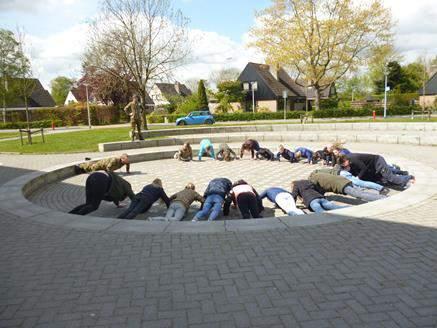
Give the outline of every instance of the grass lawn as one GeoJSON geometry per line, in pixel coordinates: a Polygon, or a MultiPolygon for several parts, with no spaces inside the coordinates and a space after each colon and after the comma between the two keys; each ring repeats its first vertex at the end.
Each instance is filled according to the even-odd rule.
{"type": "Polygon", "coordinates": [[[124,127],[122,128],[118,128],[98,129],[45,135],[45,143],[42,142],[42,138],[40,136],[36,136],[32,139],[33,143],[32,145],[24,144],[26,145],[21,146],[20,140],[12,140],[0,142],[0,152],[34,153],[38,153],[42,154],[47,153],[62,153],[85,152],[93,152],[98,150],[98,143],[120,141],[128,141],[130,128],[124,127]]]}
{"type": "MultiPolygon", "coordinates": [[[[98,151],[98,144],[107,142],[126,141],[130,140],[129,136],[130,127],[118,127],[116,128],[103,128],[63,133],[49,134],[45,136],[46,143],[42,143],[41,137],[36,135],[33,139],[33,145],[26,144],[21,146],[20,140],[14,140],[0,141],[0,152],[12,153],[35,154],[65,153],[86,152],[93,152],[98,151]]],[[[390,118],[384,119],[380,118],[375,121],[371,119],[343,120],[319,120],[315,119],[314,123],[338,123],[373,122],[377,123],[390,122],[437,122],[437,118],[433,117],[430,121],[419,118],[412,120],[409,118],[390,118]]],[[[249,121],[251,122],[231,123],[223,123],[218,126],[234,125],[248,125],[269,124],[264,122],[249,121]]],[[[14,137],[18,137],[18,134],[14,132],[0,132],[0,139],[14,137]]],[[[165,126],[152,126],[149,128],[153,130],[160,129],[170,129],[177,128],[173,125],[165,126]]],[[[279,122],[277,121],[270,124],[289,124],[291,123],[300,124],[300,122],[279,122]]],[[[180,128],[187,128],[193,126],[185,126],[180,128]]]]}
{"type": "Polygon", "coordinates": [[[19,137],[19,133],[17,132],[1,132],[0,130],[0,139],[4,139],[8,138],[19,137]]]}

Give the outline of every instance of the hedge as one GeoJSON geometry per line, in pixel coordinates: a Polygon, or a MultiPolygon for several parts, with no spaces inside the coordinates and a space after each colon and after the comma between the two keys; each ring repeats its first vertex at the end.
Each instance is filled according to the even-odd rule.
{"type": "MultiPolygon", "coordinates": [[[[86,106],[80,105],[72,106],[33,110],[30,111],[30,117],[33,126],[38,127],[42,124],[46,127],[51,127],[51,121],[55,121],[56,126],[88,125],[88,118],[86,106]]],[[[122,109],[114,106],[98,106],[90,105],[91,123],[94,125],[104,125],[128,122],[128,118],[122,109]]],[[[309,114],[316,118],[366,117],[371,115],[374,109],[379,117],[383,115],[383,109],[369,107],[360,109],[323,109],[316,111],[310,111],[309,114]]],[[[217,114],[214,115],[215,120],[219,122],[236,121],[273,120],[283,119],[284,115],[283,112],[260,112],[256,113],[248,112],[235,112],[237,113],[217,114]]],[[[24,111],[7,112],[7,120],[13,123],[1,124],[0,129],[26,127],[24,111]]],[[[162,115],[152,114],[147,116],[148,123],[164,123],[166,117],[171,124],[175,122],[177,118],[185,116],[180,114],[174,114],[162,115]]],[[[389,115],[409,115],[413,109],[420,109],[416,106],[389,106],[387,113],[389,115]]],[[[287,119],[299,119],[301,115],[305,115],[305,111],[288,111],[286,114],[287,119]]]]}
{"type": "MultiPolygon", "coordinates": [[[[56,126],[62,126],[62,121],[58,120],[53,121],[51,120],[43,120],[39,121],[36,121],[30,122],[30,128],[34,129],[37,128],[48,128],[52,127],[52,122],[54,122],[56,126]]],[[[27,127],[27,123],[25,122],[9,122],[5,123],[1,122],[0,125],[0,129],[26,129],[27,127]]]]}
{"type": "MultiPolygon", "coordinates": [[[[376,111],[376,115],[381,116],[383,115],[383,108],[376,108],[376,109],[369,107],[370,108],[356,109],[326,109],[315,111],[310,111],[309,114],[316,118],[330,118],[353,117],[359,117],[372,116],[374,110],[376,111]]],[[[278,120],[284,118],[284,112],[264,112],[260,113],[244,112],[235,112],[237,113],[218,114],[214,114],[214,117],[217,122],[238,121],[269,120],[278,120]]],[[[393,106],[387,109],[387,115],[409,115],[413,109],[417,109],[419,107],[411,106],[393,106]]],[[[169,122],[174,123],[177,118],[185,116],[183,115],[168,114],[170,115],[149,115],[147,118],[149,123],[164,123],[164,119],[167,118],[169,122]]],[[[301,115],[305,115],[305,111],[290,111],[286,113],[286,119],[299,119],[301,115]]]]}
{"type": "MultiPolygon", "coordinates": [[[[75,105],[60,107],[36,109],[29,111],[31,121],[58,120],[62,121],[62,125],[66,126],[79,125],[88,125],[88,114],[86,105],[80,104],[75,105]]],[[[90,111],[91,123],[94,125],[102,125],[115,124],[123,122],[128,122],[127,116],[121,108],[114,106],[106,106],[90,105],[90,111]]],[[[22,122],[26,120],[25,111],[8,111],[6,118],[9,122],[22,122]]]]}

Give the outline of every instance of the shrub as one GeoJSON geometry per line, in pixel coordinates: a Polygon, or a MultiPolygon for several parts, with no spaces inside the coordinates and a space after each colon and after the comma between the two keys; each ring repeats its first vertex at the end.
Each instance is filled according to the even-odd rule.
{"type": "MultiPolygon", "coordinates": [[[[62,126],[62,121],[58,120],[53,120],[55,121],[49,120],[43,120],[41,121],[34,121],[30,123],[30,128],[34,129],[37,128],[51,128],[52,126],[52,122],[54,122],[56,127],[62,126]]],[[[26,129],[27,127],[27,123],[22,121],[16,121],[18,122],[14,122],[0,123],[0,129],[26,129]]]]}
{"type": "MultiPolygon", "coordinates": [[[[62,125],[88,125],[88,116],[86,104],[74,104],[68,106],[52,108],[46,108],[31,110],[29,112],[31,121],[58,120],[62,121],[62,125]]],[[[114,124],[122,122],[127,122],[128,118],[122,109],[116,106],[108,106],[90,105],[90,111],[91,121],[93,125],[101,125],[114,124]]],[[[11,111],[7,113],[7,121],[14,122],[26,121],[25,111],[11,111]]]]}
{"type": "Polygon", "coordinates": [[[197,95],[193,94],[194,95],[187,96],[182,102],[177,105],[177,108],[176,113],[179,114],[187,114],[193,111],[201,109],[201,105],[197,95]]]}

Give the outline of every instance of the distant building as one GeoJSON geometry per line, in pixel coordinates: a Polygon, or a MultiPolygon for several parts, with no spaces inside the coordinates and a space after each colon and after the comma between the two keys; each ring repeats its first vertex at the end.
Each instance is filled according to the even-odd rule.
{"type": "Polygon", "coordinates": [[[424,106],[427,108],[433,107],[433,108],[437,107],[437,72],[426,82],[425,87],[425,93],[423,93],[423,88],[422,88],[418,91],[419,95],[419,104],[420,106],[424,106]]]}
{"type": "MultiPolygon", "coordinates": [[[[297,84],[288,74],[283,68],[275,69],[268,65],[249,62],[237,79],[243,83],[257,82],[257,89],[255,92],[255,103],[257,108],[266,108],[270,111],[275,112],[284,110],[284,105],[283,92],[287,92],[286,110],[301,110],[305,109],[305,100],[308,99],[310,108],[315,99],[315,91],[311,88],[306,89],[297,84]]],[[[326,99],[335,94],[335,86],[333,85],[321,91],[320,99],[326,99]]],[[[248,91],[246,102],[243,107],[247,111],[252,111],[252,93],[248,91]]]]}
{"type": "Polygon", "coordinates": [[[151,99],[156,107],[162,106],[170,104],[169,100],[173,97],[186,97],[192,94],[191,90],[184,84],[177,82],[173,83],[158,83],[154,84],[149,94],[151,99]]]}
{"type": "MultiPolygon", "coordinates": [[[[64,103],[66,105],[68,105],[74,103],[82,103],[86,102],[86,86],[82,84],[72,88],[71,89],[68,94],[64,103]]],[[[96,100],[93,94],[92,89],[93,88],[88,87],[88,94],[89,102],[92,103],[96,102],[96,100]]]]}
{"type": "MultiPolygon", "coordinates": [[[[86,88],[84,84],[81,84],[71,89],[68,94],[64,104],[67,105],[74,103],[86,103],[86,88]]],[[[110,105],[114,103],[111,101],[102,101],[94,92],[92,87],[88,86],[88,92],[89,102],[94,104],[101,105],[110,105]]],[[[154,103],[148,94],[146,92],[146,100],[145,107],[151,108],[152,111],[154,107],[154,103]]],[[[133,90],[131,94],[136,94],[133,90]]]]}
{"type": "MultiPolygon", "coordinates": [[[[28,100],[28,107],[30,108],[55,107],[55,102],[49,92],[46,90],[44,88],[38,79],[29,79],[34,82],[34,88],[28,100]]],[[[8,81],[8,89],[14,93],[6,103],[6,109],[25,109],[25,104],[24,97],[20,96],[18,92],[18,84],[23,79],[15,78],[8,81]]]]}

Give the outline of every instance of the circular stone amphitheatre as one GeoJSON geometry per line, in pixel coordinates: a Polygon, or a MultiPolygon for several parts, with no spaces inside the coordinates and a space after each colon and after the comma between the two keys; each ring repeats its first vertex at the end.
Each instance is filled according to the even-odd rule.
{"type": "MultiPolygon", "coordinates": [[[[211,179],[219,177],[227,177],[233,182],[243,179],[255,187],[259,194],[268,187],[276,186],[289,190],[291,180],[307,179],[310,173],[317,168],[322,168],[322,165],[310,165],[303,162],[291,164],[287,161],[273,162],[262,160],[250,160],[250,155],[246,155],[245,159],[228,162],[215,161],[204,157],[202,161],[182,162],[171,159],[166,159],[132,164],[132,174],[128,175],[121,173],[125,179],[131,183],[134,192],[138,192],[156,177],[161,178],[166,192],[169,196],[183,189],[188,182],[194,182],[197,191],[202,194],[211,179]]],[[[30,200],[39,205],[64,212],[68,212],[76,206],[85,202],[85,182],[88,175],[82,174],[64,180],[60,182],[48,185],[31,195],[30,200]]],[[[124,209],[115,207],[113,203],[103,202],[100,208],[90,215],[101,217],[117,217],[124,209]]],[[[165,215],[166,207],[162,202],[156,202],[148,212],[137,216],[138,220],[146,220],[150,217],[165,215]]],[[[265,199],[263,217],[274,217],[285,216],[281,210],[275,209],[274,204],[265,199]]],[[[362,204],[358,200],[337,195],[329,198],[348,204],[362,204]]],[[[219,219],[236,219],[240,218],[239,210],[231,208],[230,216],[225,217],[220,215],[219,219]]],[[[199,203],[194,202],[185,220],[191,220],[195,213],[199,208],[199,203]]],[[[123,203],[124,207],[130,203],[127,198],[123,203]]]]}
{"type": "MultiPolygon", "coordinates": [[[[0,188],[0,207],[13,212],[24,219],[29,219],[43,223],[60,225],[72,228],[119,232],[217,232],[273,229],[334,222],[360,217],[372,218],[384,213],[401,209],[425,200],[434,195],[437,178],[435,170],[416,161],[401,156],[387,159],[393,161],[416,176],[417,183],[402,193],[391,192],[388,198],[374,202],[362,204],[360,201],[339,195],[329,195],[329,198],[340,203],[355,205],[348,208],[317,214],[312,214],[296,217],[287,217],[267,200],[263,201],[266,208],[262,214],[264,218],[253,220],[240,220],[238,211],[234,209],[229,217],[213,222],[155,222],[145,221],[148,217],[161,216],[165,213],[165,206],[159,203],[154,205],[148,213],[138,216],[138,220],[129,221],[115,219],[122,210],[115,207],[112,203],[104,202],[98,210],[84,217],[66,213],[77,205],[84,202],[84,186],[87,175],[74,176],[73,163],[56,167],[22,176],[7,183],[0,188]]],[[[250,137],[259,140],[262,145],[274,150],[280,142],[291,148],[298,146],[307,146],[315,150],[328,142],[339,140],[345,141],[324,132],[312,133],[312,140],[305,140],[299,135],[290,132],[268,133],[261,135],[254,132],[227,134],[221,133],[193,136],[187,135],[179,136],[176,142],[165,139],[145,148],[128,151],[133,163],[131,167],[132,174],[123,176],[129,181],[136,192],[157,177],[162,178],[165,191],[170,195],[182,189],[189,182],[195,183],[197,192],[202,193],[211,179],[217,177],[227,177],[233,181],[244,179],[261,193],[266,187],[278,186],[290,190],[290,180],[305,179],[315,169],[322,166],[303,163],[291,164],[285,161],[273,162],[250,160],[247,154],[244,159],[228,163],[216,161],[206,158],[201,162],[194,161],[187,163],[170,159],[181,143],[189,140],[194,144],[193,151],[197,154],[197,139],[208,136],[215,145],[225,141],[236,150],[242,141],[250,137]]],[[[348,133],[355,142],[347,145],[352,151],[359,152],[358,136],[348,133]]],[[[190,220],[198,208],[198,204],[194,203],[185,220],[190,220]]],[[[382,141],[383,133],[378,131],[378,137],[382,141]]],[[[129,201],[124,201],[123,205],[128,205],[129,201]]]]}

